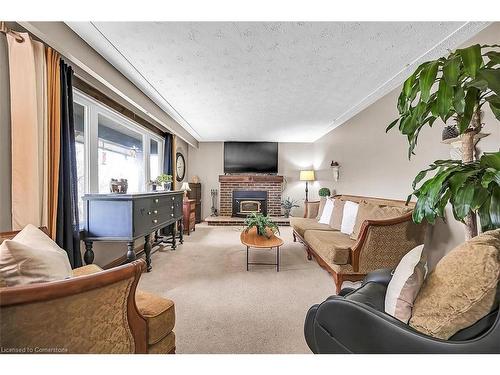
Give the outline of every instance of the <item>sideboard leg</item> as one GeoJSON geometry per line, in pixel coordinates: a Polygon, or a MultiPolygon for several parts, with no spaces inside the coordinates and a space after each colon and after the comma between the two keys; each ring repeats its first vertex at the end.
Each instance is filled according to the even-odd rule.
{"type": "Polygon", "coordinates": [[[126,253],[127,258],[127,262],[131,262],[135,260],[136,258],[136,256],[134,250],[134,241],[129,241],[131,242],[127,242],[127,255],[126,253]]]}
{"type": "Polygon", "coordinates": [[[146,234],[144,238],[145,242],[144,243],[144,249],[147,267],[147,272],[150,272],[152,268],[151,261],[151,249],[150,234],[146,234]]]}
{"type": "Polygon", "coordinates": [[[94,253],[92,249],[93,245],[93,242],[91,241],[85,241],[85,247],[84,260],[86,264],[92,264],[94,259],[94,253]]]}
{"type": "Polygon", "coordinates": [[[174,250],[175,250],[177,246],[176,243],[177,229],[177,225],[175,222],[172,226],[172,242],[171,249],[174,250]]]}
{"type": "Polygon", "coordinates": [[[183,238],[184,234],[184,227],[183,220],[182,218],[179,222],[180,227],[180,231],[179,240],[180,244],[183,244],[184,240],[183,238]]]}

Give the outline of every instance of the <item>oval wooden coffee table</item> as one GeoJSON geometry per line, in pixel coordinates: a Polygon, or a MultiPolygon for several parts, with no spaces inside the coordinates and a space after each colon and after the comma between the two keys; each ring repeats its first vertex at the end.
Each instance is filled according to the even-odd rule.
{"type": "Polygon", "coordinates": [[[279,265],[280,259],[279,255],[280,247],[285,243],[282,239],[278,237],[270,230],[267,231],[269,237],[258,235],[255,226],[248,231],[243,230],[240,236],[241,243],[246,246],[246,262],[247,272],[249,269],[249,265],[275,265],[278,273],[279,271],[279,265]],[[267,263],[249,262],[249,248],[264,249],[271,249],[276,248],[276,263],[267,263]]]}

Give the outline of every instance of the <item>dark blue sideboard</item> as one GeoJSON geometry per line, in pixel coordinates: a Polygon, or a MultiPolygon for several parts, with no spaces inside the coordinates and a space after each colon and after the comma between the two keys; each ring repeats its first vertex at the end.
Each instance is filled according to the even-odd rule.
{"type": "Polygon", "coordinates": [[[127,261],[135,261],[134,241],[144,236],[144,248],[148,271],[151,271],[151,243],[150,239],[151,233],[174,223],[173,246],[174,250],[177,226],[180,225],[180,236],[182,236],[183,198],[183,191],[135,193],[127,194],[87,194],[83,197],[85,214],[84,235],[85,248],[84,259],[87,265],[94,261],[94,254],[92,248],[94,241],[122,241],[127,242],[127,261]]]}

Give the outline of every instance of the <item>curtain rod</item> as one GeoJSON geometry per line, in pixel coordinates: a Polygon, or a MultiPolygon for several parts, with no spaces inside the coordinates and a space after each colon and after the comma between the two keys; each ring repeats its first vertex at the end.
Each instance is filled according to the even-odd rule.
{"type": "Polygon", "coordinates": [[[14,36],[17,42],[21,43],[25,41],[24,37],[18,32],[7,27],[5,21],[0,21],[0,32],[1,32],[7,35],[8,34],[10,34],[14,36]]]}

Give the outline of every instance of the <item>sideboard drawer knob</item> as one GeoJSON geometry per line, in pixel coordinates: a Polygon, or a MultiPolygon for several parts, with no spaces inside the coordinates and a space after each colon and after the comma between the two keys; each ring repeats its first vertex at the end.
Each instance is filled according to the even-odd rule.
{"type": "Polygon", "coordinates": [[[172,200],[175,200],[175,197],[172,197],[172,200]]]}
{"type": "Polygon", "coordinates": [[[149,212],[146,214],[151,215],[152,214],[151,211],[147,211],[149,212]]]}
{"type": "Polygon", "coordinates": [[[153,222],[155,224],[159,221],[157,219],[153,219],[152,223],[153,222]]]}
{"type": "Polygon", "coordinates": [[[171,209],[174,209],[174,206],[171,206],[171,209]]]}
{"type": "Polygon", "coordinates": [[[158,210],[154,210],[153,212],[154,214],[158,214],[158,210]]]}
{"type": "Polygon", "coordinates": [[[158,203],[159,201],[159,199],[157,198],[153,200],[155,201],[153,202],[158,203]]]}
{"type": "Polygon", "coordinates": [[[172,212],[171,216],[174,217],[174,214],[172,212]]]}

